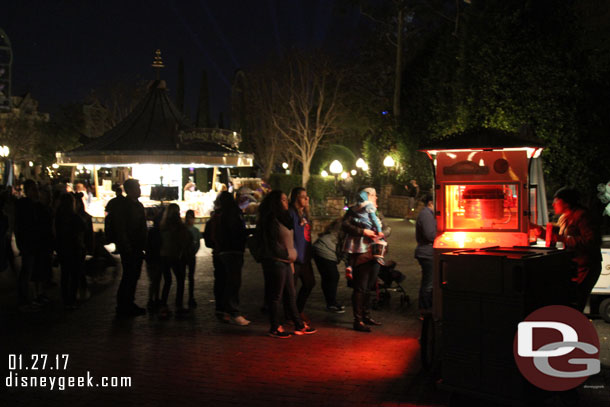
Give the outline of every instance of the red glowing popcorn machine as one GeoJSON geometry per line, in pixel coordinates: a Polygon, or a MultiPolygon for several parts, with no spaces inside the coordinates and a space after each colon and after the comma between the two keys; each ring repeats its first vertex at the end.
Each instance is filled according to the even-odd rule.
{"type": "Polygon", "coordinates": [[[543,145],[501,132],[492,132],[497,137],[490,137],[490,131],[468,136],[455,137],[424,150],[433,162],[435,171],[435,201],[438,235],[434,243],[434,247],[441,250],[498,246],[527,246],[534,237],[529,234],[529,221],[536,222],[536,187],[530,186],[529,171],[531,160],[539,156],[543,145]]]}
{"type": "Polygon", "coordinates": [[[531,390],[523,380],[514,362],[512,343],[517,326],[531,311],[545,305],[562,303],[569,297],[571,264],[569,253],[553,248],[531,246],[537,240],[530,232],[530,222],[537,223],[537,188],[529,176],[533,158],[540,156],[542,144],[517,134],[491,129],[477,129],[467,133],[455,135],[422,149],[433,163],[435,175],[435,211],[437,223],[437,236],[434,242],[435,254],[433,305],[433,317],[426,316],[422,333],[422,356],[430,362],[441,364],[443,386],[447,389],[510,402],[522,401],[531,390]]]}

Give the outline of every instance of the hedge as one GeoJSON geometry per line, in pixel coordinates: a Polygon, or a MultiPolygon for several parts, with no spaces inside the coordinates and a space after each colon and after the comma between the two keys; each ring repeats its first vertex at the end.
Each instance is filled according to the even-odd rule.
{"type": "MultiPolygon", "coordinates": [[[[331,177],[324,177],[320,175],[312,175],[308,183],[307,188],[308,194],[314,206],[324,206],[326,197],[338,195],[335,189],[335,180],[331,177]]],[[[302,178],[300,174],[283,174],[275,173],[270,176],[269,183],[272,189],[280,189],[288,195],[294,187],[300,187],[302,182],[302,178]]]]}

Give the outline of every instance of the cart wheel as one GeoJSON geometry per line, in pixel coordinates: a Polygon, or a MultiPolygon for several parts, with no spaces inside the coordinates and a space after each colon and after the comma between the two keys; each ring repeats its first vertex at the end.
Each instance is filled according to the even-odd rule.
{"type": "Polygon", "coordinates": [[[607,322],[610,323],[610,298],[606,298],[600,303],[599,308],[599,313],[602,318],[607,322]]]}

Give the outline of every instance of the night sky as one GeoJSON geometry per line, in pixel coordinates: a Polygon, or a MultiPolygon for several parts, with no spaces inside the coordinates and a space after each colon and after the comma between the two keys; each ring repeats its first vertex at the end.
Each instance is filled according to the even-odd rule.
{"type": "Polygon", "coordinates": [[[186,110],[190,117],[194,117],[200,84],[201,70],[206,69],[208,76],[212,108],[211,117],[214,122],[221,110],[227,118],[229,113],[230,85],[236,68],[246,69],[273,53],[278,54],[289,48],[324,48],[332,51],[357,52],[358,25],[363,22],[355,10],[337,14],[335,10],[336,2],[332,0],[183,0],[1,0],[0,5],[0,26],[10,38],[13,49],[13,95],[20,95],[28,91],[40,102],[40,111],[54,112],[59,105],[83,100],[92,89],[113,80],[154,79],[154,72],[150,66],[156,49],[161,49],[166,68],[161,73],[173,93],[176,89],[178,59],[183,56],[185,63],[186,110]]]}

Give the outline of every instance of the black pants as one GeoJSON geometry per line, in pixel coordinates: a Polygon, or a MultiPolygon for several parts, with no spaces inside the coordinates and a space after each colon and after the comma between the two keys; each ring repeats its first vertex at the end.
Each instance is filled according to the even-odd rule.
{"type": "Polygon", "coordinates": [[[121,281],[117,293],[117,306],[120,308],[128,308],[134,305],[136,287],[140,276],[143,259],[143,252],[133,252],[131,253],[121,253],[122,275],[121,281]]]}
{"type": "Polygon", "coordinates": [[[161,269],[160,258],[152,258],[146,260],[146,268],[148,276],[150,282],[149,289],[149,301],[154,302],[159,300],[160,285],[162,273],[161,269]]]}
{"type": "Polygon", "coordinates": [[[59,254],[59,260],[61,271],[61,288],[62,298],[64,305],[69,306],[76,304],[77,291],[80,284],[81,278],[84,274],[83,269],[85,257],[83,253],[82,255],[76,254],[59,254]]]}
{"type": "Polygon", "coordinates": [[[224,267],[224,265],[220,259],[219,254],[213,253],[213,257],[214,278],[213,289],[215,301],[215,312],[224,312],[224,294],[226,282],[226,273],[224,267]]]}
{"type": "Polygon", "coordinates": [[[183,308],[183,302],[185,282],[185,270],[186,268],[185,263],[176,258],[168,257],[161,257],[161,264],[164,281],[162,292],[162,298],[161,300],[163,304],[167,304],[167,302],[172,281],[171,273],[173,272],[176,279],[176,292],[175,305],[177,309],[183,308]]]}
{"type": "Polygon", "coordinates": [[[21,252],[21,267],[18,276],[18,296],[20,305],[25,305],[30,303],[32,299],[30,293],[30,282],[34,271],[35,263],[35,253],[29,253],[21,252]]]}
{"type": "Polygon", "coordinates": [[[417,259],[421,267],[421,272],[422,274],[420,286],[418,304],[420,310],[430,311],[432,307],[433,289],[433,270],[434,264],[432,258],[418,258],[417,259]]]}
{"type": "Polygon", "coordinates": [[[194,299],[194,288],[195,280],[194,278],[196,266],[196,258],[197,257],[193,256],[189,258],[188,257],[186,264],[186,265],[188,269],[188,289],[189,301],[194,299]]]}
{"type": "Polygon", "coordinates": [[[354,319],[356,322],[360,322],[365,318],[370,318],[370,292],[376,288],[377,276],[380,266],[377,262],[373,260],[354,267],[353,272],[353,285],[352,302],[354,319]]]}
{"type": "Polygon", "coordinates": [[[239,310],[239,292],[241,285],[241,277],[243,262],[243,252],[229,252],[219,254],[218,256],[223,265],[223,268],[225,273],[224,282],[224,291],[222,295],[224,312],[228,313],[234,317],[240,315],[239,310]]]}
{"type": "Polygon", "coordinates": [[[321,279],[321,285],[327,306],[337,305],[336,297],[339,278],[339,273],[337,267],[337,262],[323,258],[318,256],[314,256],[314,260],[318,269],[321,279]]]}
{"type": "Polygon", "coordinates": [[[298,263],[294,263],[295,272],[294,275],[294,281],[295,287],[298,280],[302,281],[301,282],[301,286],[297,295],[296,302],[299,313],[303,312],[308,298],[310,295],[312,290],[315,285],[315,277],[314,277],[312,265],[310,259],[304,263],[300,264],[298,263]]]}
{"type": "Polygon", "coordinates": [[[599,277],[601,273],[601,268],[602,264],[600,262],[590,266],[587,274],[583,281],[577,286],[576,291],[577,301],[576,306],[579,311],[584,311],[588,298],[599,277]]]}
{"type": "Polygon", "coordinates": [[[276,331],[280,325],[279,316],[281,307],[280,304],[283,299],[285,307],[288,313],[288,317],[294,321],[296,329],[302,329],[304,325],[300,317],[297,309],[294,282],[292,270],[289,263],[271,260],[264,260],[262,264],[265,277],[266,291],[266,299],[269,310],[270,324],[270,331],[276,331]]]}

